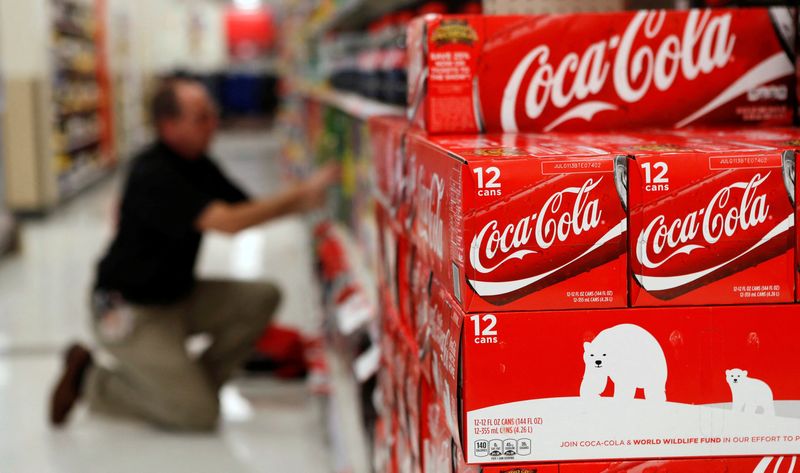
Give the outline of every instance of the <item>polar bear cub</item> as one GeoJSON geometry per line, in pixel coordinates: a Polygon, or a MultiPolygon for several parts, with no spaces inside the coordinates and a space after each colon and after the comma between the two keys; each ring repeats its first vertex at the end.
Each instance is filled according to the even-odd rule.
{"type": "Polygon", "coordinates": [[[646,400],[666,401],[665,387],[667,376],[667,365],[663,351],[657,340],[645,329],[633,324],[621,324],[601,331],[591,342],[585,342],[583,359],[585,364],[585,370],[580,389],[580,397],[597,397],[605,390],[609,378],[614,382],[614,398],[634,399],[637,388],[643,388],[646,400]]]}
{"type": "Polygon", "coordinates": [[[732,411],[739,412],[757,414],[760,407],[762,413],[766,415],[775,415],[774,402],[772,390],[767,383],[758,379],[748,377],[748,371],[739,369],[730,369],[726,371],[726,378],[732,393],[732,411]]]}

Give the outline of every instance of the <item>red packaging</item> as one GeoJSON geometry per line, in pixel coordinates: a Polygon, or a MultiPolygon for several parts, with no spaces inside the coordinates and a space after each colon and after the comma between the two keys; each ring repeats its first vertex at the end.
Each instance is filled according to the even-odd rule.
{"type": "Polygon", "coordinates": [[[526,312],[464,315],[452,301],[444,341],[439,371],[446,379],[438,393],[451,397],[442,404],[457,410],[457,432],[471,464],[550,462],[555,461],[771,455],[795,454],[800,448],[800,353],[796,341],[800,320],[796,305],[766,305],[665,308],[612,309],[599,311],[526,312]]]}
{"type": "Polygon", "coordinates": [[[409,101],[414,124],[433,133],[456,133],[620,129],[657,126],[681,128],[687,126],[726,124],[790,124],[793,112],[790,97],[795,84],[792,44],[795,29],[788,9],[762,9],[666,10],[526,16],[427,15],[413,21],[409,31],[409,101]]]}
{"type": "MultiPolygon", "coordinates": [[[[796,206],[796,197],[798,189],[798,183],[796,177],[796,154],[800,147],[800,130],[796,128],[768,128],[754,129],[734,129],[714,130],[706,131],[717,137],[726,140],[773,147],[783,151],[788,151],[793,153],[784,155],[783,179],[790,192],[790,198],[795,207],[796,216],[795,221],[795,233],[800,217],[800,206],[796,206]]],[[[796,300],[800,302],[800,239],[796,238],[796,246],[795,253],[797,262],[795,266],[796,281],[795,286],[796,300]]]]}
{"type": "Polygon", "coordinates": [[[388,419],[391,415],[382,415],[376,421],[373,430],[373,446],[372,455],[373,471],[389,472],[397,471],[392,462],[392,456],[389,431],[391,423],[388,419]]]}
{"type": "Polygon", "coordinates": [[[411,464],[413,472],[422,472],[422,446],[421,442],[423,426],[423,415],[421,409],[424,394],[423,392],[431,389],[426,387],[427,383],[422,374],[419,363],[416,358],[416,353],[409,353],[409,368],[407,372],[407,378],[403,387],[406,392],[408,436],[412,460],[411,464]]]}
{"type": "Polygon", "coordinates": [[[442,412],[442,420],[452,438],[459,439],[461,435],[459,385],[460,365],[461,327],[463,323],[463,312],[456,307],[453,300],[438,283],[434,282],[431,289],[431,317],[430,321],[431,331],[431,367],[433,384],[442,412]]]}
{"type": "Polygon", "coordinates": [[[474,465],[470,465],[465,461],[463,453],[458,444],[451,435],[444,421],[443,408],[440,402],[435,400],[427,405],[428,429],[422,438],[423,452],[423,472],[428,473],[481,473],[484,469],[474,465]]]}
{"type": "MultiPolygon", "coordinates": [[[[560,469],[559,464],[541,464],[539,465],[506,465],[499,467],[488,467],[482,468],[481,473],[559,473],[560,469]]],[[[588,473],[589,470],[580,470],[588,473]]]]}
{"type": "Polygon", "coordinates": [[[399,263],[398,258],[401,246],[405,247],[408,244],[401,242],[403,237],[398,225],[382,205],[375,205],[378,243],[378,257],[376,263],[377,280],[379,287],[385,289],[386,302],[399,317],[400,311],[398,268],[399,263]]]}
{"type": "Polygon", "coordinates": [[[431,314],[433,309],[431,305],[431,288],[433,281],[432,271],[419,257],[415,257],[413,261],[411,284],[411,300],[413,304],[413,311],[414,335],[416,343],[418,359],[422,376],[429,382],[431,381],[431,364],[430,360],[431,348],[431,314]]]}
{"type": "Polygon", "coordinates": [[[665,135],[643,134],[593,137],[605,141],[600,144],[630,155],[628,179],[629,193],[630,302],[634,306],[735,304],[794,301],[795,221],[793,198],[794,188],[785,184],[784,169],[794,162],[794,155],[778,149],[720,140],[704,132],[665,135]]]}
{"type": "Polygon", "coordinates": [[[792,473],[798,461],[795,456],[777,457],[739,457],[719,459],[666,459],[635,461],[599,462],[580,462],[556,464],[516,465],[507,465],[492,467],[484,467],[481,473],[627,473],[632,472],[667,473],[792,473]]]}
{"type": "Polygon", "coordinates": [[[444,409],[435,390],[431,396],[430,401],[426,406],[426,424],[427,428],[423,431],[422,443],[423,459],[423,471],[428,472],[448,472],[452,471],[454,441],[447,426],[446,422],[444,409]]]}
{"type": "Polygon", "coordinates": [[[565,139],[541,135],[502,135],[427,137],[421,134],[410,134],[408,145],[408,194],[410,201],[411,238],[419,255],[431,268],[437,280],[447,287],[466,311],[524,310],[621,307],[627,304],[626,252],[626,215],[616,179],[623,177],[625,159],[618,163],[612,153],[578,142],[572,136],[565,139]]]}
{"type": "Polygon", "coordinates": [[[404,139],[408,126],[407,120],[399,117],[371,117],[368,121],[368,126],[372,153],[371,158],[374,170],[374,193],[378,201],[388,211],[391,218],[401,218],[397,214],[403,193],[404,187],[404,139]]]}
{"type": "MultiPolygon", "coordinates": [[[[798,460],[795,456],[777,457],[748,457],[717,459],[668,459],[618,462],[580,463],[566,463],[560,465],[560,473],[625,473],[636,471],[658,473],[792,473],[798,460]]],[[[484,469],[484,473],[493,473],[506,470],[484,469]]]]}

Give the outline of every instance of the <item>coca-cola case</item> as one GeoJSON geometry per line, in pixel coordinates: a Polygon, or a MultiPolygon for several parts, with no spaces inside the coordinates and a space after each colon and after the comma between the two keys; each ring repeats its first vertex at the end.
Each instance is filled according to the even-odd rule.
{"type": "Polygon", "coordinates": [[[433,281],[433,273],[421,258],[415,257],[413,263],[411,282],[411,299],[413,310],[413,326],[414,330],[412,334],[415,338],[417,350],[417,357],[422,375],[429,383],[431,380],[431,321],[433,309],[431,293],[433,281]]]}
{"type": "Polygon", "coordinates": [[[372,461],[373,471],[389,472],[397,471],[392,462],[392,449],[389,431],[391,422],[387,420],[390,416],[388,413],[379,417],[376,421],[372,430],[373,436],[372,461]]]}
{"type": "Polygon", "coordinates": [[[377,271],[377,281],[380,289],[385,291],[386,301],[398,316],[405,329],[410,332],[414,330],[412,321],[413,303],[410,286],[415,256],[415,250],[410,240],[397,221],[393,219],[389,211],[379,204],[375,206],[376,214],[378,246],[377,271]]]}
{"type": "MultiPolygon", "coordinates": [[[[667,459],[636,461],[612,462],[595,462],[565,463],[560,465],[560,473],[627,473],[633,471],[667,473],[788,473],[794,472],[797,461],[797,456],[788,456],[744,457],[717,459],[667,459]]],[[[484,473],[490,473],[497,470],[484,469],[484,473]]]]}
{"type": "Polygon", "coordinates": [[[788,304],[665,308],[639,308],[538,312],[465,314],[452,302],[449,330],[441,339],[459,341],[453,349],[447,346],[437,371],[446,378],[438,392],[451,397],[443,402],[446,411],[455,408],[457,433],[469,464],[535,463],[543,462],[777,455],[795,455],[800,447],[800,377],[796,376],[800,355],[795,338],[800,326],[796,306],[788,304]]]}
{"type": "Polygon", "coordinates": [[[377,201],[386,209],[390,217],[400,219],[400,205],[404,188],[404,137],[409,126],[407,120],[400,117],[371,117],[368,121],[370,140],[373,175],[373,192],[377,201]]]}
{"type": "MultiPolygon", "coordinates": [[[[797,206],[796,199],[798,184],[796,177],[796,155],[800,148],[800,128],[744,128],[709,130],[701,131],[712,135],[716,138],[731,141],[735,143],[745,143],[749,146],[758,145],[775,148],[784,152],[784,161],[782,171],[782,175],[796,213],[795,224],[795,235],[797,226],[800,219],[800,207],[797,206]]],[[[797,262],[795,266],[796,281],[795,286],[796,300],[800,301],[800,239],[795,238],[797,246],[795,252],[797,262]]],[[[692,133],[700,133],[699,130],[692,133]]]]}
{"type": "Polygon", "coordinates": [[[792,302],[795,298],[795,212],[793,199],[794,189],[784,178],[787,169],[794,166],[794,154],[776,148],[722,140],[706,132],[675,134],[635,134],[602,137],[603,145],[629,155],[628,176],[629,196],[630,306],[738,304],[792,302]]]}
{"type": "Polygon", "coordinates": [[[672,11],[663,10],[523,16],[426,15],[412,22],[407,39],[409,51],[409,113],[415,125],[432,133],[616,130],[634,127],[676,127],[734,124],[787,125],[792,122],[795,79],[793,43],[795,26],[788,8],[757,8],[672,11]]]}
{"type": "MultiPolygon", "coordinates": [[[[495,467],[489,466],[481,469],[481,473],[560,473],[560,464],[537,464],[531,465],[527,464],[525,465],[506,465],[495,467]]],[[[582,471],[589,471],[587,470],[579,470],[582,471]]]]}
{"type": "Polygon", "coordinates": [[[617,160],[614,154],[570,137],[543,135],[504,135],[432,136],[413,132],[408,139],[408,183],[410,235],[420,259],[430,266],[435,278],[448,289],[467,312],[620,307],[627,305],[627,222],[623,186],[617,182],[624,178],[625,160],[617,160]]]}

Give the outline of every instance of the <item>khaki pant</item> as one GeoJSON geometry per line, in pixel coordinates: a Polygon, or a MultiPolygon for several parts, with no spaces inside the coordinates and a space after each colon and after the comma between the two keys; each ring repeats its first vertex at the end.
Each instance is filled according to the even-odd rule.
{"type": "Polygon", "coordinates": [[[102,347],[116,358],[118,364],[112,369],[95,365],[88,374],[86,396],[92,410],[108,414],[140,418],[163,428],[178,430],[210,430],[215,428],[219,415],[218,390],[253,350],[255,343],[266,328],[280,301],[280,291],[273,284],[226,281],[200,281],[187,299],[169,306],[124,306],[128,328],[123,335],[109,339],[98,326],[98,317],[94,317],[96,335],[102,347]],[[186,337],[204,332],[212,337],[212,343],[199,359],[192,359],[185,349],[186,337]]]}

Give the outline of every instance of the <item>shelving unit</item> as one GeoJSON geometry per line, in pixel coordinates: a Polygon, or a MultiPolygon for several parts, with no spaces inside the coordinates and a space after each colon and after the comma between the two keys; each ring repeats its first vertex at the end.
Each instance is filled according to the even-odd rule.
{"type": "Polygon", "coordinates": [[[105,76],[104,43],[101,26],[104,20],[102,9],[106,0],[41,0],[34,2],[4,2],[0,14],[0,40],[4,51],[3,64],[8,72],[3,78],[8,100],[3,119],[3,151],[6,157],[6,194],[9,207],[19,213],[40,214],[79,192],[108,172],[115,162],[111,142],[108,97],[111,93],[109,85],[101,79],[105,76]],[[18,41],[22,37],[30,37],[30,41],[18,41]]]}
{"type": "Polygon", "coordinates": [[[369,22],[390,12],[413,6],[421,0],[347,0],[335,8],[335,12],[330,16],[311,26],[309,37],[318,38],[329,32],[354,29],[363,27],[369,22]]]}
{"type": "Polygon", "coordinates": [[[81,187],[95,181],[98,174],[102,172],[102,165],[108,163],[111,158],[103,154],[103,129],[109,126],[103,115],[103,96],[110,92],[103,87],[100,81],[99,57],[102,46],[98,40],[97,5],[89,4],[75,0],[52,0],[54,13],[53,28],[54,42],[53,46],[54,66],[53,95],[56,112],[58,117],[55,121],[55,149],[59,199],[63,199],[80,191],[81,187]]]}
{"type": "Polygon", "coordinates": [[[320,86],[314,86],[308,83],[301,81],[297,81],[294,92],[325,105],[335,108],[349,115],[362,120],[366,120],[373,116],[402,116],[406,113],[406,109],[402,107],[387,104],[366,98],[356,94],[339,91],[330,87],[320,86]]]}

